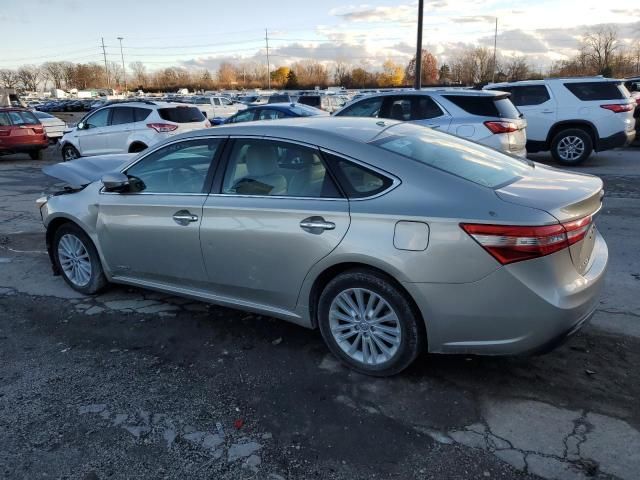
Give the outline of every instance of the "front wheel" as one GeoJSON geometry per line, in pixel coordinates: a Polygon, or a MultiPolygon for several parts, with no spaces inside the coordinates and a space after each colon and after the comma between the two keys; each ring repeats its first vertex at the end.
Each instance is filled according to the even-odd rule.
{"type": "Polygon", "coordinates": [[[320,297],[318,306],[319,326],[324,339],[332,353],[348,366],[361,373],[376,376],[389,376],[400,372],[412,363],[424,347],[426,337],[422,321],[413,304],[401,290],[387,277],[374,271],[366,270],[352,270],[339,275],[326,286],[320,297]]]}
{"type": "Polygon", "coordinates": [[[90,238],[76,225],[68,223],[61,226],[54,234],[53,249],[56,265],[64,279],[72,288],[84,294],[95,294],[105,287],[107,283],[97,251],[90,238]]]}
{"type": "Polygon", "coordinates": [[[563,165],[572,166],[580,164],[588,158],[593,150],[593,142],[590,135],[585,131],[577,128],[564,130],[558,133],[553,139],[551,145],[551,152],[555,160],[563,165]]]}
{"type": "Polygon", "coordinates": [[[77,149],[72,145],[68,144],[62,148],[62,156],[64,161],[69,161],[77,159],[81,156],[77,149]]]}

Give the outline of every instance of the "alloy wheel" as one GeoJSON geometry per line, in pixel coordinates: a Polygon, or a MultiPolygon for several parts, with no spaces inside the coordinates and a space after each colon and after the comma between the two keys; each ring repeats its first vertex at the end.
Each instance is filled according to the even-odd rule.
{"type": "Polygon", "coordinates": [[[75,149],[73,148],[65,148],[63,152],[63,156],[65,161],[68,161],[73,160],[79,158],[77,153],[75,149]]]}
{"type": "Polygon", "coordinates": [[[577,136],[566,136],[559,141],[557,148],[559,157],[566,161],[574,161],[579,159],[583,154],[585,150],[585,144],[583,139],[577,136]]]}
{"type": "Polygon", "coordinates": [[[331,333],[338,346],[352,359],[367,365],[378,365],[389,361],[394,357],[400,346],[402,334],[399,320],[397,314],[391,306],[381,295],[363,288],[352,288],[343,291],[336,296],[331,304],[329,314],[329,324],[331,333]]]}
{"type": "Polygon", "coordinates": [[[73,234],[67,233],[60,238],[58,245],[58,256],[60,265],[66,276],[74,285],[81,287],[87,286],[91,279],[92,271],[91,260],[87,249],[81,240],[73,234]]]}

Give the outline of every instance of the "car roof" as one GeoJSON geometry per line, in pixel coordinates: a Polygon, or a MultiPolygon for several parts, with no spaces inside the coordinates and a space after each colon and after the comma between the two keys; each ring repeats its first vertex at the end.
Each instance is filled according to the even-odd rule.
{"type": "Polygon", "coordinates": [[[343,117],[321,116],[313,116],[237,123],[219,126],[212,129],[198,130],[179,135],[179,137],[186,138],[215,135],[245,135],[252,136],[277,137],[294,140],[304,140],[320,146],[331,146],[335,141],[347,139],[362,143],[369,142],[390,126],[402,123],[394,120],[363,117],[343,117]]]}
{"type": "Polygon", "coordinates": [[[414,95],[418,96],[421,95],[444,94],[452,94],[464,96],[497,96],[501,93],[487,90],[477,90],[458,88],[447,88],[430,87],[419,90],[400,90],[366,94],[367,99],[378,97],[405,95],[414,95]]]}
{"type": "Polygon", "coordinates": [[[8,107],[9,106],[5,107],[0,107],[0,112],[15,111],[31,112],[31,110],[26,108],[20,107],[12,107],[14,106],[8,107]]]}
{"type": "Polygon", "coordinates": [[[493,83],[486,85],[486,88],[491,88],[491,89],[503,87],[516,86],[541,85],[548,83],[554,83],[558,82],[567,83],[601,82],[620,82],[623,80],[598,76],[586,76],[584,77],[562,77],[532,80],[526,80],[514,82],[509,82],[493,83]]]}

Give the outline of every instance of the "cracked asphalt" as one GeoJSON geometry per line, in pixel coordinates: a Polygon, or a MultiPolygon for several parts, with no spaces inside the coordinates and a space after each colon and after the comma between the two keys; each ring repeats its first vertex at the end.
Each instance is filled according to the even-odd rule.
{"type": "Polygon", "coordinates": [[[640,468],[640,254],[640,149],[631,149],[600,153],[579,170],[600,175],[607,185],[604,206],[597,222],[610,247],[611,262],[606,290],[593,322],[563,346],[549,354],[528,359],[425,355],[405,373],[390,379],[367,378],[345,369],[329,354],[318,333],[273,319],[135,288],[113,286],[101,295],[85,297],[69,289],[60,277],[52,277],[44,245],[43,229],[33,200],[42,194],[56,189],[55,181],[41,174],[40,167],[59,158],[52,147],[41,163],[24,156],[0,157],[0,477],[10,479],[60,478],[89,480],[130,478],[285,479],[486,479],[637,479],[640,468]]]}

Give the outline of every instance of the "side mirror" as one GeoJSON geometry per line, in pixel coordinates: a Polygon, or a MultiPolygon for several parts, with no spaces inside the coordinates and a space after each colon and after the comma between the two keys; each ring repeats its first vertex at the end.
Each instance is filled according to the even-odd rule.
{"type": "Polygon", "coordinates": [[[127,189],[130,186],[129,179],[125,174],[121,173],[108,173],[103,175],[101,179],[102,182],[106,191],[113,192],[121,192],[127,189]]]}

